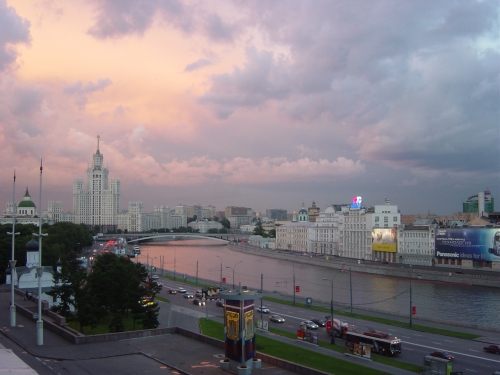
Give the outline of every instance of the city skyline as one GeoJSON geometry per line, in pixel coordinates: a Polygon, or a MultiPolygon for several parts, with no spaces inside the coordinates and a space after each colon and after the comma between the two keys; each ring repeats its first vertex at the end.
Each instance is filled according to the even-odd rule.
{"type": "Polygon", "coordinates": [[[353,196],[362,196],[364,206],[384,204],[386,198],[404,214],[450,214],[461,211],[464,200],[488,188],[493,198],[498,197],[500,185],[499,42],[498,1],[462,2],[444,1],[437,3],[297,1],[256,2],[130,1],[97,0],[74,3],[59,1],[20,2],[0,0],[0,89],[1,165],[0,207],[12,201],[12,176],[16,170],[16,201],[20,202],[27,186],[38,209],[39,161],[44,164],[42,209],[47,209],[47,201],[62,201],[64,213],[72,211],[72,180],[84,177],[100,134],[100,148],[111,178],[121,180],[120,210],[126,209],[129,201],[142,201],[148,213],[157,205],[212,205],[221,211],[227,206],[245,206],[264,214],[267,208],[282,208],[292,212],[315,202],[323,210],[329,204],[350,203],[353,196]]]}

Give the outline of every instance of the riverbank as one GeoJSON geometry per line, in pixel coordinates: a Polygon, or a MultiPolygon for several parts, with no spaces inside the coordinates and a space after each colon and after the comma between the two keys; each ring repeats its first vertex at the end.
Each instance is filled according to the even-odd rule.
{"type": "Polygon", "coordinates": [[[352,259],[335,257],[315,256],[305,256],[300,253],[295,253],[284,250],[263,249],[245,244],[241,244],[237,245],[229,244],[228,249],[271,258],[290,260],[294,262],[335,269],[349,269],[354,272],[366,273],[389,277],[424,280],[438,282],[470,285],[500,288],[500,272],[492,271],[470,270],[463,270],[457,271],[454,269],[443,267],[423,267],[425,266],[411,267],[397,263],[391,264],[384,264],[380,262],[368,261],[361,261],[359,264],[356,259],[352,259]]]}

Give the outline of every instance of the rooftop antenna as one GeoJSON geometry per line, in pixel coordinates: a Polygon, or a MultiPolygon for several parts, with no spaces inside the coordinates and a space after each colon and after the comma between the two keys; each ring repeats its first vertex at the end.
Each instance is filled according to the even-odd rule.
{"type": "Polygon", "coordinates": [[[97,138],[97,153],[99,153],[99,147],[100,135],[98,135],[97,138]]]}

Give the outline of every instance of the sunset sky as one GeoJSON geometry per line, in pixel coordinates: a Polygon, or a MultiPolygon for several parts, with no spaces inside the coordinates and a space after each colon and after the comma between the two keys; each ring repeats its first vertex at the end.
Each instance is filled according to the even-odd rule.
{"type": "Polygon", "coordinates": [[[71,212],[73,178],[85,178],[100,135],[100,149],[111,178],[121,179],[121,209],[126,209],[130,201],[143,201],[147,213],[156,205],[211,204],[221,211],[228,205],[250,207],[265,214],[266,208],[284,208],[290,212],[315,201],[321,209],[332,203],[349,203],[354,195],[362,195],[364,206],[383,204],[386,197],[405,214],[449,214],[460,211],[467,197],[489,188],[500,212],[500,82],[499,1],[466,1],[334,0],[232,1],[137,0],[39,1],[0,0],[0,153],[1,161],[0,210],[12,201],[14,169],[16,174],[15,200],[19,203],[27,187],[39,209],[39,165],[43,158],[43,210],[49,200],[63,201],[63,212],[71,212]]]}

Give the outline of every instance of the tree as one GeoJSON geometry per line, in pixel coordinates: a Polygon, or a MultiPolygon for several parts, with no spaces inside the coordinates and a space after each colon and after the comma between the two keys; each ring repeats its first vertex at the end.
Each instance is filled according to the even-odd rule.
{"type": "Polygon", "coordinates": [[[262,226],[262,222],[259,220],[258,220],[255,228],[254,229],[253,233],[254,235],[258,235],[263,236],[265,234],[264,230],[262,226]]]}
{"type": "Polygon", "coordinates": [[[135,264],[129,258],[118,256],[112,253],[106,253],[96,257],[92,270],[88,277],[89,293],[95,306],[101,306],[104,310],[112,315],[112,321],[110,324],[110,329],[120,329],[119,321],[122,317],[127,315],[129,310],[134,310],[141,298],[147,290],[145,286],[147,281],[147,269],[141,264],[135,264]]]}
{"type": "Polygon", "coordinates": [[[271,238],[275,238],[276,236],[276,229],[271,229],[269,232],[269,237],[271,238]]]}
{"type": "Polygon", "coordinates": [[[215,234],[219,233],[219,230],[215,228],[209,228],[207,232],[211,234],[215,234]]]}
{"type": "Polygon", "coordinates": [[[82,266],[82,262],[76,259],[72,259],[62,264],[60,273],[55,273],[54,278],[55,286],[48,294],[53,296],[59,299],[59,304],[53,306],[53,310],[63,316],[69,321],[78,321],[80,326],[80,331],[84,334],[84,326],[90,326],[95,327],[99,319],[104,313],[90,300],[87,288],[87,274],[86,269],[82,266]]]}
{"type": "Polygon", "coordinates": [[[230,223],[228,219],[226,218],[222,218],[224,219],[220,220],[220,222],[226,229],[230,229],[230,223]]]}

